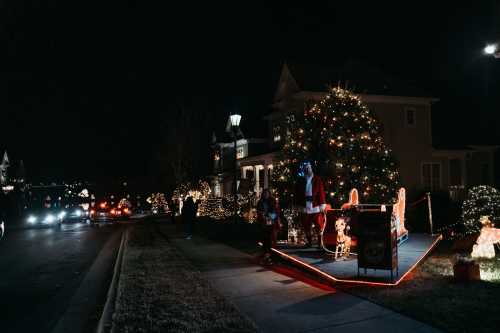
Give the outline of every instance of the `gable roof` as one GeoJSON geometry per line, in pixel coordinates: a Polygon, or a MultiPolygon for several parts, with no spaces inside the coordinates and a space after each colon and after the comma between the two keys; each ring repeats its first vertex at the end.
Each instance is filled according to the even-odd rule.
{"type": "Polygon", "coordinates": [[[284,97],[284,89],[288,88],[288,93],[294,93],[296,89],[303,91],[323,92],[327,90],[328,86],[340,86],[354,91],[355,93],[375,95],[403,96],[420,97],[428,97],[431,95],[411,83],[391,76],[379,69],[359,61],[351,60],[339,66],[334,67],[317,64],[302,64],[286,62],[284,63],[275,99],[277,101],[284,97]]]}

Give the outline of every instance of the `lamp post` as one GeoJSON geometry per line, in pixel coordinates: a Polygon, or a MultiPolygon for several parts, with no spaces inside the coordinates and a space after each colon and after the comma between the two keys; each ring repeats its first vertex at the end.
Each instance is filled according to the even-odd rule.
{"type": "Polygon", "coordinates": [[[234,194],[234,220],[236,223],[238,219],[237,217],[238,213],[237,198],[237,175],[238,171],[237,158],[237,135],[240,122],[241,118],[241,115],[237,114],[232,114],[234,115],[230,115],[230,118],[231,128],[234,140],[234,179],[233,183],[234,187],[233,186],[234,194]]]}

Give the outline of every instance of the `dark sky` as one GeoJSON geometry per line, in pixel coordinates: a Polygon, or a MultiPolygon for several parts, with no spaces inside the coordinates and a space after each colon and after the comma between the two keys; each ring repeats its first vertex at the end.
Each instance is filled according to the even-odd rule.
{"type": "MultiPolygon", "coordinates": [[[[204,124],[193,124],[193,130],[209,133],[212,128],[222,129],[228,113],[236,109],[242,113],[246,133],[251,134],[252,128],[268,110],[283,60],[331,65],[350,59],[361,60],[400,78],[413,81],[442,101],[434,107],[434,140],[443,143],[500,143],[500,134],[495,132],[499,124],[500,61],[483,56],[482,49],[487,42],[500,40],[500,1],[484,0],[463,6],[431,1],[389,3],[352,1],[347,5],[335,1],[296,5],[287,2],[270,4],[241,3],[200,5],[194,2],[183,6],[146,6],[144,2],[102,1],[92,4],[86,1],[26,1],[2,1],[0,8],[0,112],[1,116],[0,149],[8,149],[13,159],[24,159],[28,173],[33,180],[82,178],[102,180],[108,178],[139,178],[154,170],[154,157],[165,130],[160,124],[176,122],[170,115],[173,107],[180,104],[206,116],[204,124]]],[[[199,142],[200,154],[205,154],[208,140],[199,142]]]]}

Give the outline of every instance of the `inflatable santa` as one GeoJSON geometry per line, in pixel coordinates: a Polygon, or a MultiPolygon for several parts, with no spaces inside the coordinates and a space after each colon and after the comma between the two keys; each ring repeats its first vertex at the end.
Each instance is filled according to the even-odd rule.
{"type": "Polygon", "coordinates": [[[313,173],[311,162],[304,162],[302,166],[303,173],[297,182],[295,192],[295,203],[299,210],[299,215],[300,221],[305,233],[307,242],[305,247],[310,247],[312,244],[312,239],[311,228],[314,224],[318,238],[318,247],[321,247],[321,239],[320,234],[325,222],[324,212],[326,208],[325,194],[323,182],[321,178],[313,173]]]}

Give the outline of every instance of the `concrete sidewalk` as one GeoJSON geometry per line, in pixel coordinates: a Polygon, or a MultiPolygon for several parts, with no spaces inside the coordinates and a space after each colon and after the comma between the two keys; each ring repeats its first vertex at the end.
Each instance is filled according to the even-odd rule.
{"type": "Polygon", "coordinates": [[[253,263],[252,257],[231,247],[199,237],[187,240],[175,234],[173,228],[167,231],[170,241],[201,270],[203,274],[221,294],[228,298],[244,314],[254,321],[263,332],[327,332],[340,331],[344,332],[440,332],[439,330],[360,298],[350,295],[338,290],[326,291],[281,274],[275,272],[253,263]]]}

